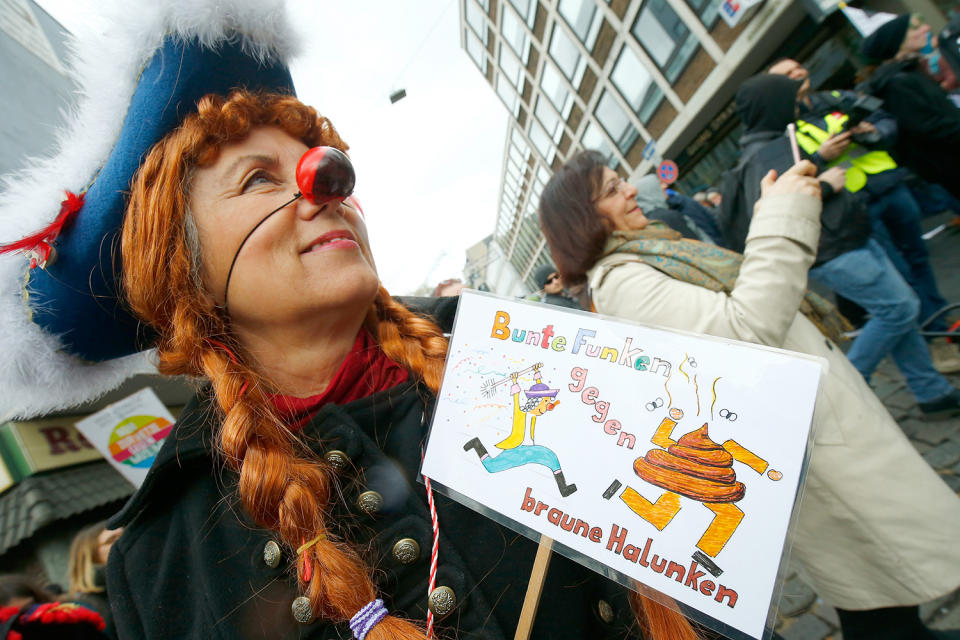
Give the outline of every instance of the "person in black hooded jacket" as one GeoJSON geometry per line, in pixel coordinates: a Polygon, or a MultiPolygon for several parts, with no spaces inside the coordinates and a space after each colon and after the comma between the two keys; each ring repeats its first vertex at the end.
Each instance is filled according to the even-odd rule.
{"type": "Polygon", "coordinates": [[[941,185],[960,199],[960,153],[960,112],[937,83],[920,69],[920,57],[915,53],[925,40],[929,27],[915,16],[905,14],[883,25],[867,38],[862,45],[862,54],[869,60],[881,64],[860,88],[883,100],[883,109],[896,117],[900,133],[894,155],[900,163],[911,167],[924,179],[941,185]]]}
{"type": "MultiPolygon", "coordinates": [[[[903,373],[923,413],[930,417],[947,417],[960,412],[960,393],[933,366],[929,351],[918,330],[919,300],[877,242],[871,238],[871,224],[864,205],[857,196],[844,188],[845,171],[836,167],[820,173],[823,204],[821,237],[811,276],[866,309],[871,316],[847,352],[849,360],[867,380],[885,356],[889,353],[903,373]]],[[[760,196],[760,182],[769,171],[783,172],[793,164],[790,140],[786,137],[786,126],[796,118],[796,101],[801,82],[780,75],[761,74],[746,81],[736,95],[737,112],[747,131],[740,141],[743,152],[739,165],[725,175],[720,222],[729,246],[742,252],[754,205],[760,196]]]]}
{"type": "MultiPolygon", "coordinates": [[[[742,253],[754,205],[760,196],[760,182],[771,168],[781,174],[793,164],[790,142],[786,136],[786,126],[796,118],[796,99],[801,83],[783,76],[764,74],[749,79],[739,90],[736,97],[737,112],[745,128],[745,134],[739,141],[742,153],[740,163],[725,175],[722,188],[723,202],[718,218],[727,246],[742,253]]],[[[864,247],[871,233],[871,224],[865,209],[856,197],[844,190],[843,170],[827,170],[819,175],[824,204],[821,221],[823,225],[815,268],[848,251],[864,247]]]]}

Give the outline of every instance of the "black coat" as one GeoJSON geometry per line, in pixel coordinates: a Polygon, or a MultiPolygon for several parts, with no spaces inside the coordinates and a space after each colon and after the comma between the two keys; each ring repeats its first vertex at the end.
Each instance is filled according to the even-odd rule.
{"type": "Polygon", "coordinates": [[[667,203],[669,208],[680,213],[686,218],[690,220],[716,244],[721,247],[725,246],[723,235],[713,213],[693,199],[676,192],[667,192],[667,203]]]}
{"type": "MultiPolygon", "coordinates": [[[[245,639],[250,638],[351,638],[349,627],[319,621],[301,626],[291,615],[291,602],[299,595],[288,550],[275,569],[264,563],[264,547],[276,535],[255,525],[241,506],[235,492],[237,475],[213,460],[211,437],[217,426],[208,394],[202,391],[184,410],[141,487],[109,525],[127,527],[110,552],[107,580],[118,638],[122,640],[149,638],[245,639]]],[[[390,612],[425,621],[432,530],[424,486],[417,480],[420,458],[433,401],[431,393],[411,381],[342,406],[326,404],[302,430],[303,439],[318,453],[335,449],[345,452],[352,464],[339,474],[344,498],[334,504],[332,519],[351,526],[345,531],[375,570],[375,580],[390,612]],[[359,492],[373,488],[384,496],[384,508],[372,518],[354,507],[359,492]],[[420,546],[420,556],[410,564],[402,564],[391,555],[394,543],[403,538],[414,538],[420,546]]],[[[536,550],[535,542],[434,491],[441,534],[437,585],[452,586],[458,600],[455,610],[438,624],[439,637],[500,639],[513,637],[536,550]]],[[[533,632],[534,638],[624,638],[633,622],[624,588],[557,554],[553,555],[533,632]]],[[[449,326],[456,298],[433,301],[444,314],[440,324],[449,326]]]]}
{"type": "MultiPolygon", "coordinates": [[[[743,136],[740,141],[743,154],[736,168],[725,172],[723,180],[723,204],[718,220],[725,237],[727,248],[743,253],[754,205],[760,197],[762,179],[771,168],[781,174],[793,165],[790,143],[782,131],[761,131],[743,136]]],[[[815,264],[818,266],[842,254],[863,247],[871,235],[871,223],[863,202],[855,195],[844,189],[834,193],[826,182],[820,182],[824,202],[821,217],[822,227],[815,264]]]]}
{"type": "Polygon", "coordinates": [[[877,69],[873,76],[862,88],[883,101],[883,109],[895,117],[899,128],[899,138],[894,152],[897,162],[915,170],[923,179],[941,184],[960,199],[960,111],[948,98],[939,85],[920,70],[915,59],[896,62],[888,62],[877,69]]]}
{"type": "Polygon", "coordinates": [[[578,309],[582,309],[582,307],[574,300],[565,295],[557,294],[545,294],[543,301],[545,303],[567,308],[578,309]]]}

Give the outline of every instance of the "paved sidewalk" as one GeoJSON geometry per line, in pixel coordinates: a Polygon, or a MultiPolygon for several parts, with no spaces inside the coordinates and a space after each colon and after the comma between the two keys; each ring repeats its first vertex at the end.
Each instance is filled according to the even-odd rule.
{"type": "MultiPolygon", "coordinates": [[[[936,422],[923,422],[919,410],[900,373],[888,359],[884,361],[874,376],[871,385],[917,449],[952,489],[960,495],[960,417],[936,422]]],[[[813,590],[797,576],[791,576],[785,584],[780,609],[780,621],[776,629],[788,640],[842,640],[835,610],[821,601],[813,590]]],[[[928,245],[941,292],[949,302],[960,302],[960,230],[950,228],[929,240],[928,245]]],[[[933,629],[960,629],[960,590],[938,600],[921,606],[921,616],[933,629]]],[[[924,226],[927,230],[950,220],[952,216],[944,215],[927,219],[924,226]]],[[[960,388],[960,375],[947,376],[960,388]]],[[[960,309],[951,315],[960,319],[960,309]]]]}

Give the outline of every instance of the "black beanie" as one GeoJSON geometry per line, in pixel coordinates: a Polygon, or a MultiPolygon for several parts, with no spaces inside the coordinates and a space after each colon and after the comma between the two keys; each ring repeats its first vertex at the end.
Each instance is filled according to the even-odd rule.
{"type": "Polygon", "coordinates": [[[885,23],[865,39],[861,47],[861,54],[869,60],[879,62],[895,57],[904,41],[910,22],[911,14],[907,13],[885,23]]]}
{"type": "Polygon", "coordinates": [[[546,279],[552,274],[557,272],[557,269],[548,264],[547,265],[543,265],[536,270],[534,274],[534,280],[541,288],[547,284],[546,279]]]}
{"type": "Polygon", "coordinates": [[[741,85],[735,97],[735,102],[737,113],[747,133],[763,131],[784,131],[787,124],[795,120],[797,94],[803,81],[794,80],[782,75],[764,73],[750,78],[741,85]]]}

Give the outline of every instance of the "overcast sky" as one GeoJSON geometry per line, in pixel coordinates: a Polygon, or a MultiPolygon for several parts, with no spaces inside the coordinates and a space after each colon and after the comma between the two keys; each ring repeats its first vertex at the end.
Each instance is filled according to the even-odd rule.
{"type": "MultiPolygon", "coordinates": [[[[466,249],[494,231],[507,118],[506,109],[460,45],[458,0],[366,0],[359,2],[287,0],[294,24],[306,30],[314,24],[317,37],[309,37],[305,55],[291,66],[299,97],[330,118],[350,147],[357,174],[357,194],[364,207],[378,269],[385,286],[394,294],[410,293],[424,283],[433,284],[448,277],[461,277],[466,249]],[[408,96],[392,106],[388,94],[402,87],[408,96]]],[[[95,0],[36,0],[40,5],[69,30],[78,30],[96,11],[95,0]]]]}

